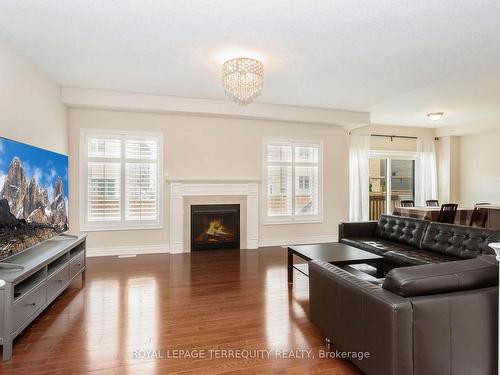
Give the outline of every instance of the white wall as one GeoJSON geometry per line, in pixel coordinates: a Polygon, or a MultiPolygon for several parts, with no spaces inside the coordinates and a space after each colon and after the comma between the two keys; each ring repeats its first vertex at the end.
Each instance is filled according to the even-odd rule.
{"type": "Polygon", "coordinates": [[[496,130],[478,134],[466,135],[459,138],[459,155],[458,159],[459,183],[459,197],[461,203],[465,205],[471,205],[478,202],[483,202],[500,203],[500,123],[496,130]]]}
{"type": "Polygon", "coordinates": [[[54,83],[41,71],[4,40],[0,38],[0,136],[62,153],[67,154],[68,148],[66,109],[60,100],[60,88],[54,83]]]}
{"type": "MultiPolygon", "coordinates": [[[[70,195],[70,219],[73,230],[78,230],[79,226],[79,138],[80,128],[89,128],[152,131],[164,133],[164,168],[168,169],[170,179],[262,179],[262,140],[267,137],[322,141],[324,146],[324,178],[323,191],[324,223],[314,224],[260,225],[260,238],[263,243],[270,244],[289,240],[298,241],[302,239],[312,241],[324,238],[334,239],[337,233],[337,224],[348,217],[348,145],[346,132],[342,127],[329,125],[300,124],[296,123],[194,116],[113,111],[86,109],[69,109],[70,195]]],[[[165,185],[164,228],[158,230],[90,232],[88,246],[92,248],[134,246],[145,245],[151,247],[168,243],[168,185],[165,185]]]]}

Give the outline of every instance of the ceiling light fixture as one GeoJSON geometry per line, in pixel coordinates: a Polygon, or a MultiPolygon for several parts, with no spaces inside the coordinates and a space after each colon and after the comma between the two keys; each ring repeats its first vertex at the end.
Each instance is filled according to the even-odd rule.
{"type": "Polygon", "coordinates": [[[427,114],[427,117],[432,121],[437,121],[441,119],[444,115],[444,112],[434,112],[436,113],[431,113],[427,114]]]}
{"type": "Polygon", "coordinates": [[[228,60],[223,65],[223,84],[226,94],[237,103],[242,106],[246,106],[256,98],[261,92],[263,84],[263,72],[264,74],[263,64],[258,60],[250,58],[241,57],[228,60]]]}

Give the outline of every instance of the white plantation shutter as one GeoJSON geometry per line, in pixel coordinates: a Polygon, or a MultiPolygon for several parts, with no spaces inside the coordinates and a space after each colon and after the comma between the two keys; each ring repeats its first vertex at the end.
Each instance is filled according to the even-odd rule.
{"type": "Polygon", "coordinates": [[[125,172],[125,189],[126,207],[125,214],[126,220],[155,220],[157,216],[157,168],[156,164],[137,163],[126,163],[125,172]]]}
{"type": "Polygon", "coordinates": [[[295,147],[295,177],[296,181],[295,188],[295,214],[301,216],[306,216],[311,215],[316,217],[319,213],[319,192],[320,188],[319,173],[319,145],[300,145],[295,147]],[[299,184],[300,179],[304,182],[301,188],[299,184]]]}
{"type": "Polygon", "coordinates": [[[121,167],[120,163],[94,162],[88,162],[88,202],[87,206],[88,212],[88,221],[119,221],[121,218],[121,204],[120,200],[121,192],[121,167]]]}
{"type": "Polygon", "coordinates": [[[292,192],[293,186],[292,160],[293,150],[292,146],[288,144],[268,144],[266,148],[268,197],[267,206],[268,216],[274,217],[285,216],[293,215],[293,196],[292,192]]]}
{"type": "Polygon", "coordinates": [[[319,195],[318,166],[313,166],[309,167],[297,166],[295,169],[295,177],[296,181],[295,188],[295,214],[304,216],[311,215],[318,215],[319,195]],[[301,176],[303,181],[308,181],[308,184],[304,184],[302,189],[299,185],[299,179],[301,176]]]}
{"type": "Polygon", "coordinates": [[[288,166],[275,166],[269,165],[267,168],[268,190],[268,216],[286,216],[291,215],[293,211],[292,188],[292,168],[288,166]]]}
{"type": "Polygon", "coordinates": [[[267,188],[266,214],[269,221],[284,221],[282,222],[301,220],[320,219],[321,211],[321,144],[317,143],[291,142],[279,142],[267,141],[265,145],[265,165],[267,188]]]}
{"type": "Polygon", "coordinates": [[[125,215],[126,220],[147,221],[156,220],[158,213],[158,189],[157,164],[158,142],[154,140],[144,139],[127,139],[125,142],[125,157],[126,161],[125,170],[125,200],[126,204],[125,215]]]}
{"type": "Polygon", "coordinates": [[[156,160],[158,151],[158,142],[153,140],[149,140],[145,139],[141,140],[131,140],[127,139],[129,140],[125,140],[125,156],[127,159],[148,160],[156,160]]]}
{"type": "Polygon", "coordinates": [[[84,222],[88,229],[144,227],[158,226],[160,221],[160,184],[159,180],[160,162],[160,137],[155,135],[112,134],[86,134],[86,154],[81,157],[85,161],[82,165],[86,168],[87,184],[86,203],[87,211],[84,222]]]}
{"type": "Polygon", "coordinates": [[[114,138],[109,138],[99,137],[101,138],[93,137],[89,137],[88,142],[88,157],[103,158],[121,158],[121,140],[114,138]]]}

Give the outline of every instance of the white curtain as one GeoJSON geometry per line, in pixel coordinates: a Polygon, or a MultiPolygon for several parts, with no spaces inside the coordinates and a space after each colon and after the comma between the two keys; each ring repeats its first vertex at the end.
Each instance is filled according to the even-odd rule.
{"type": "Polygon", "coordinates": [[[369,217],[369,135],[352,135],[350,141],[350,153],[349,176],[349,195],[350,221],[366,221],[369,217]]]}
{"type": "Polygon", "coordinates": [[[433,137],[417,138],[417,156],[415,166],[415,204],[418,206],[424,206],[426,200],[437,199],[438,191],[437,170],[435,146],[435,141],[433,137]]]}

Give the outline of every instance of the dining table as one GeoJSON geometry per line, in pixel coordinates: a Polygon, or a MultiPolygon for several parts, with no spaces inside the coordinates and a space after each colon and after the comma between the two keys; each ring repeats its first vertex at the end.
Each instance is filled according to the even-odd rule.
{"type": "MultiPolygon", "coordinates": [[[[395,207],[392,215],[398,216],[414,218],[424,220],[433,221],[437,221],[440,213],[440,207],[415,206],[417,207],[395,207]]],[[[473,213],[474,207],[458,207],[457,212],[455,218],[454,224],[461,225],[469,225],[473,213]]]]}

